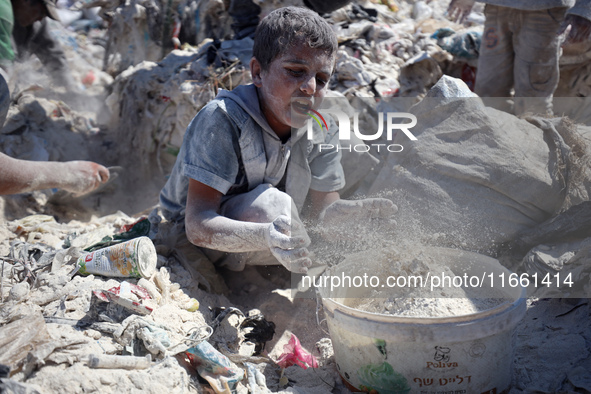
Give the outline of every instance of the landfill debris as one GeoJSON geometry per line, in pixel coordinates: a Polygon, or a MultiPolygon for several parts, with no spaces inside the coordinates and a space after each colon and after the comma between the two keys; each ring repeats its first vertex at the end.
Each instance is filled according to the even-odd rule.
{"type": "Polygon", "coordinates": [[[478,30],[467,31],[462,33],[458,33],[449,28],[440,28],[431,36],[437,40],[437,44],[451,54],[457,59],[458,58],[467,60],[476,59],[478,58],[480,45],[482,36],[482,32],[478,30]]]}
{"type": "Polygon", "coordinates": [[[216,393],[229,393],[235,388],[237,383],[243,378],[244,374],[243,370],[234,365],[229,359],[218,351],[210,344],[206,340],[187,350],[186,353],[192,365],[194,365],[201,376],[208,381],[216,393]]]}
{"type": "Polygon", "coordinates": [[[304,369],[311,368],[318,368],[318,362],[314,356],[303,349],[298,338],[292,333],[289,343],[284,346],[284,353],[280,355],[276,363],[283,368],[286,368],[293,365],[298,365],[304,369]]]}
{"type": "Polygon", "coordinates": [[[245,340],[255,344],[254,355],[258,355],[265,350],[265,346],[268,341],[272,340],[275,333],[276,326],[273,322],[266,320],[260,311],[250,311],[248,316],[244,319],[240,325],[240,328],[245,331],[245,340]],[[251,331],[246,329],[251,328],[251,331]]]}
{"type": "Polygon", "coordinates": [[[49,343],[51,339],[45,327],[45,323],[41,314],[36,313],[11,322],[0,328],[0,364],[8,366],[13,373],[23,367],[28,354],[43,345],[49,343]]]}
{"type": "MultiPolygon", "coordinates": [[[[212,370],[220,367],[229,377],[201,370],[221,393],[234,383],[237,392],[346,392],[337,371],[330,341],[315,323],[314,308],[303,308],[296,302],[273,304],[283,290],[276,286],[259,310],[243,307],[263,291],[266,278],[249,283],[247,294],[212,294],[214,277],[188,264],[178,252],[157,244],[156,272],[140,279],[73,275],[80,254],[156,232],[143,211],[157,202],[158,181],[162,182],[173,163],[186,128],[194,114],[221,89],[251,82],[247,64],[252,51],[252,13],[241,20],[221,0],[177,1],[134,0],[125,2],[80,0],[71,8],[76,11],[99,6],[104,23],[97,24],[88,18],[71,21],[68,29],[54,23],[52,29],[65,49],[73,83],[80,92],[75,95],[51,86],[35,58],[19,67],[8,120],[0,132],[0,150],[20,159],[62,161],[83,158],[125,168],[113,183],[83,200],[63,199],[54,190],[0,198],[0,362],[0,391],[57,392],[101,391],[198,392],[211,389],[197,374],[184,352],[202,347],[212,370]],[[316,357],[318,369],[300,369],[292,332],[302,340],[300,355],[316,357]],[[283,381],[273,358],[295,363],[283,370],[283,381]],[[91,369],[90,357],[98,365],[111,365],[115,368],[91,369]],[[212,315],[207,311],[222,307],[228,312],[212,315]],[[294,350],[282,357],[284,345],[294,350]],[[154,183],[156,192],[148,191],[148,183],[154,183]],[[1,340],[10,329],[10,342],[1,340]],[[126,370],[124,364],[144,368],[126,370]]],[[[413,236],[417,218],[442,227],[421,232],[432,242],[468,248],[486,221],[484,231],[495,236],[488,249],[516,238],[524,243],[517,263],[527,272],[562,272],[587,278],[588,240],[583,219],[587,177],[585,168],[588,137],[576,142],[579,132],[564,121],[532,119],[522,120],[493,111],[491,117],[519,124],[525,143],[500,150],[520,153],[515,159],[489,157],[491,163],[517,163],[524,154],[537,158],[519,175],[516,189],[503,190],[510,203],[486,203],[490,216],[465,224],[464,196],[476,197],[452,182],[444,190],[450,198],[436,210],[427,209],[428,221],[409,197],[422,193],[409,187],[413,165],[380,155],[368,156],[362,170],[351,165],[353,155],[343,154],[349,196],[379,188],[385,178],[405,194],[391,197],[400,207],[398,225],[413,236]],[[517,214],[498,216],[496,209],[518,206],[517,214]],[[541,179],[531,180],[541,167],[548,171],[541,179]],[[380,174],[369,174],[366,168],[381,169],[380,174]],[[537,159],[555,157],[556,163],[537,159]]],[[[478,4],[462,27],[445,19],[446,1],[356,1],[325,16],[338,35],[337,71],[329,83],[332,91],[357,108],[359,97],[408,97],[415,103],[424,98],[440,100],[432,115],[453,114],[453,97],[472,97],[478,34],[484,22],[478,4]]],[[[589,370],[589,303],[571,304],[554,300],[530,300],[523,326],[518,329],[512,393],[590,390],[585,372],[589,370]]],[[[591,84],[588,48],[580,48],[561,57],[561,81],[556,95],[588,96],[591,84]]],[[[257,19],[280,5],[305,5],[299,0],[262,0],[251,3],[260,9],[257,19]]],[[[563,112],[590,124],[583,101],[565,101],[563,112]]],[[[425,155],[415,152],[426,168],[449,153],[440,151],[425,155]]],[[[468,161],[481,163],[488,149],[475,147],[468,161]]],[[[478,129],[475,136],[491,136],[490,130],[478,129]]],[[[424,132],[420,141],[430,142],[424,132]]]]}
{"type": "Polygon", "coordinates": [[[79,273],[84,275],[91,274],[97,274],[106,276],[147,278],[151,277],[156,268],[157,256],[154,245],[148,237],[142,236],[119,244],[96,250],[82,256],[78,259],[79,273]]]}
{"type": "Polygon", "coordinates": [[[119,287],[101,291],[93,291],[93,294],[99,299],[105,302],[112,302],[141,315],[149,315],[154,309],[147,306],[142,305],[130,298],[133,296],[137,296],[141,299],[148,299],[149,297],[147,291],[139,286],[123,281],[119,287]]]}
{"type": "Polygon", "coordinates": [[[115,368],[128,369],[145,369],[149,367],[151,363],[151,355],[148,354],[146,357],[122,356],[112,355],[97,355],[91,354],[89,357],[88,364],[90,368],[102,368],[111,369],[115,368]]]}
{"type": "Polygon", "coordinates": [[[247,362],[243,364],[247,367],[246,368],[247,378],[250,392],[257,394],[264,394],[271,393],[267,386],[266,381],[264,374],[259,371],[254,364],[247,362]]]}
{"type": "Polygon", "coordinates": [[[532,295],[538,297],[569,297],[574,298],[587,297],[591,291],[591,270],[587,264],[591,249],[591,237],[579,241],[567,242],[542,243],[530,249],[523,258],[519,267],[520,271],[532,276],[536,274],[541,282],[550,283],[557,282],[552,286],[540,286],[533,289],[532,295]]]}
{"type": "MultiPolygon", "coordinates": [[[[589,199],[589,173],[585,159],[575,152],[587,152],[577,130],[564,122],[555,123],[539,118],[523,120],[486,106],[460,80],[444,77],[424,99],[410,110],[426,127],[413,127],[413,134],[422,141],[419,145],[408,145],[402,152],[389,156],[369,192],[392,191],[390,198],[399,205],[397,220],[404,233],[397,236],[404,238],[412,232],[418,232],[407,238],[416,240],[426,235],[431,243],[436,242],[449,245],[461,245],[465,248],[493,253],[498,246],[514,238],[521,232],[544,221],[571,206],[589,199]],[[488,138],[494,139],[497,149],[488,149],[488,138]],[[458,151],[454,145],[461,138],[463,149],[458,151]],[[470,122],[465,122],[465,113],[471,113],[470,122]],[[529,158],[525,163],[521,159],[525,151],[529,158]],[[435,234],[441,235],[438,240],[431,238],[435,234]],[[502,178],[503,183],[489,181],[502,178]],[[469,163],[470,170],[461,163],[469,163]],[[528,188],[522,187],[524,181],[528,188]],[[435,205],[437,210],[429,209],[435,205]],[[467,210],[472,214],[464,215],[467,210]]],[[[404,144],[406,136],[399,135],[391,142],[404,144]]]]}

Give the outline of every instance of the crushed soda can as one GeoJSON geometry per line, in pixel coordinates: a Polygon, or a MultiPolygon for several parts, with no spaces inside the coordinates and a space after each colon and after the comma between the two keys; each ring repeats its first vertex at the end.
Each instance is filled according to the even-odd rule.
{"type": "Polygon", "coordinates": [[[77,262],[79,273],[84,275],[89,274],[95,274],[112,277],[124,277],[149,278],[154,272],[156,268],[157,258],[156,250],[152,241],[148,237],[142,236],[122,243],[97,250],[81,256],[77,262]]]}

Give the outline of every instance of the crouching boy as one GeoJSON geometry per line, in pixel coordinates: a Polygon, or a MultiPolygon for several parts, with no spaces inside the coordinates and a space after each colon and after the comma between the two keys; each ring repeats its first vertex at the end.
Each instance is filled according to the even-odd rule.
{"type": "Polygon", "coordinates": [[[238,87],[231,91],[222,91],[196,115],[187,129],[182,147],[170,178],[160,194],[162,214],[170,221],[184,221],[187,238],[191,243],[200,247],[212,262],[233,270],[242,270],[245,264],[282,264],[291,272],[305,273],[311,264],[307,247],[310,240],[300,219],[301,212],[321,222],[354,225],[360,218],[379,217],[388,218],[397,210],[390,200],[382,199],[348,201],[340,200],[338,191],[345,185],[339,150],[318,149],[321,143],[339,146],[336,130],[326,131],[318,138],[307,140],[305,127],[310,109],[317,109],[324,97],[335,65],[336,37],[327,22],[312,11],[303,8],[285,7],[274,11],[262,20],[256,30],[252,58],[250,64],[253,84],[238,87]]]}

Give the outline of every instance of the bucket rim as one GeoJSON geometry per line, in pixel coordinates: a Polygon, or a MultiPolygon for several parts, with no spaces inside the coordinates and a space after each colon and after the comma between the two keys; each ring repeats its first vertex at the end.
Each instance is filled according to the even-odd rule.
{"type": "MultiPolygon", "coordinates": [[[[331,297],[324,297],[325,288],[320,289],[316,288],[317,297],[320,298],[324,306],[332,312],[338,308],[342,313],[346,312],[350,315],[358,318],[362,318],[385,323],[402,323],[422,325],[443,324],[447,323],[451,324],[455,324],[463,322],[470,322],[491,316],[513,311],[526,302],[527,296],[527,291],[522,285],[512,288],[516,290],[519,289],[519,296],[511,296],[507,291],[505,301],[491,308],[467,314],[448,316],[406,316],[384,313],[370,312],[348,306],[331,297]]],[[[425,246],[425,249],[435,251],[446,253],[457,253],[461,255],[473,256],[495,262],[501,266],[504,271],[511,272],[509,269],[499,264],[498,260],[480,253],[453,248],[432,246],[425,246]]],[[[321,275],[326,275],[326,271],[321,275]]]]}
{"type": "Polygon", "coordinates": [[[324,306],[330,310],[338,309],[343,313],[347,312],[351,315],[360,318],[364,318],[386,323],[403,323],[424,325],[441,324],[449,323],[450,324],[456,324],[462,322],[468,322],[495,315],[517,308],[526,301],[525,288],[522,288],[520,297],[512,301],[506,301],[492,308],[468,314],[449,316],[435,316],[431,317],[419,316],[406,316],[383,313],[378,313],[361,310],[346,305],[332,298],[326,297],[320,297],[324,306]]]}

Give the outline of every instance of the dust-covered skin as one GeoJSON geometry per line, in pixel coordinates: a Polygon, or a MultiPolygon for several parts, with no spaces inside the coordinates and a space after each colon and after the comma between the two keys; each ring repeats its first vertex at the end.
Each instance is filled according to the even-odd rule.
{"type": "Polygon", "coordinates": [[[275,258],[291,272],[299,273],[303,273],[307,272],[307,268],[312,265],[307,248],[311,241],[302,223],[298,220],[291,220],[289,216],[281,215],[272,222],[267,233],[267,241],[271,252],[275,258]]]}
{"type": "Polygon", "coordinates": [[[250,65],[253,82],[257,89],[261,110],[270,126],[280,138],[285,139],[289,138],[292,127],[298,128],[303,126],[309,117],[304,114],[292,119],[292,99],[304,101],[311,108],[317,108],[322,101],[328,89],[328,85],[334,66],[335,59],[333,55],[329,55],[323,50],[310,48],[306,45],[301,44],[293,46],[291,50],[272,61],[267,70],[263,70],[256,57],[252,59],[250,65]]]}
{"type": "Polygon", "coordinates": [[[338,192],[326,193],[310,190],[309,197],[313,207],[309,207],[308,218],[315,222],[323,238],[327,240],[349,241],[358,239],[360,236],[372,234],[390,230],[396,226],[396,222],[393,217],[399,209],[391,200],[384,198],[369,198],[357,200],[341,200],[338,192]]]}
{"type": "MultiPolygon", "coordinates": [[[[265,204],[258,210],[254,207],[231,217],[227,217],[220,214],[220,207],[222,194],[218,191],[195,180],[190,180],[185,221],[187,238],[196,245],[216,250],[235,253],[270,250],[280,263],[292,272],[305,273],[311,264],[306,247],[310,244],[310,240],[303,226],[297,217],[297,212],[290,213],[290,207],[294,206],[287,194],[280,192],[274,188],[267,188],[271,195],[264,198],[265,204]]],[[[258,188],[264,188],[263,184],[258,188]]]]}
{"type": "Polygon", "coordinates": [[[93,162],[87,161],[52,162],[43,162],[20,160],[0,153],[0,188],[0,195],[15,194],[53,188],[62,189],[80,195],[90,192],[109,179],[109,170],[103,166],[93,162]]]}

